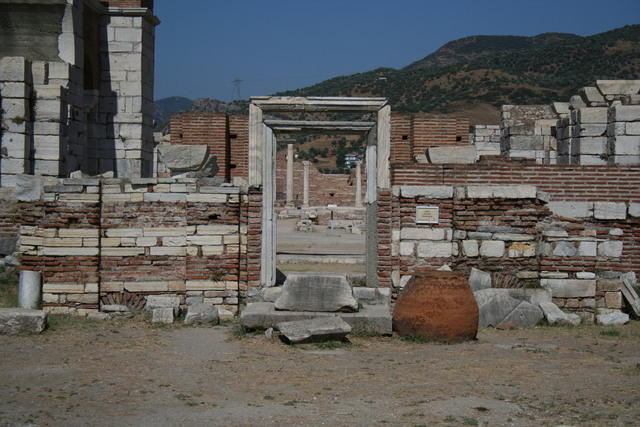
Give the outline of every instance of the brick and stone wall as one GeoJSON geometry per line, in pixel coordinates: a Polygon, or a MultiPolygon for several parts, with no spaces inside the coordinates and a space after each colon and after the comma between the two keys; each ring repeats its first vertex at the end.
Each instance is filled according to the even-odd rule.
{"type": "Polygon", "coordinates": [[[241,193],[238,188],[209,185],[207,180],[149,178],[128,180],[110,179],[60,180],[59,184],[45,186],[41,200],[29,203],[23,202],[21,208],[22,219],[20,242],[23,269],[43,271],[43,306],[50,312],[82,314],[95,310],[124,294],[142,297],[152,294],[174,294],[183,297],[199,297],[235,313],[240,298],[245,295],[249,285],[256,286],[259,278],[260,228],[260,195],[241,193]]]}
{"type": "Polygon", "coordinates": [[[499,125],[474,125],[470,137],[471,143],[476,146],[478,156],[496,156],[501,154],[501,130],[499,125]]]}
{"type": "Polygon", "coordinates": [[[378,238],[378,278],[381,286],[392,286],[395,292],[402,288],[416,266],[441,267],[445,265],[468,274],[472,267],[492,273],[496,281],[506,280],[513,286],[528,288],[545,288],[550,290],[555,302],[566,310],[579,311],[590,320],[596,307],[621,308],[621,297],[619,286],[611,278],[623,271],[640,271],[640,265],[627,263],[629,259],[638,260],[638,235],[636,231],[639,219],[622,211],[622,204],[599,202],[591,218],[579,219],[562,217],[554,214],[545,199],[546,195],[530,185],[432,186],[401,185],[394,187],[392,192],[379,192],[378,238]],[[419,224],[416,217],[416,206],[438,207],[439,211],[437,224],[419,224]]]}

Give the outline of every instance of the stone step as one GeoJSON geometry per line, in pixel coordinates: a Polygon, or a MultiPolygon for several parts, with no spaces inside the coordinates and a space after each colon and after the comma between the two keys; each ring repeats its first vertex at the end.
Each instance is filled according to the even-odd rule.
{"type": "Polygon", "coordinates": [[[352,311],[358,311],[358,304],[353,295],[352,288],[345,274],[319,273],[290,273],[285,281],[280,294],[275,301],[275,308],[279,310],[323,312],[352,311]]]}
{"type": "Polygon", "coordinates": [[[17,308],[2,308],[0,311],[0,334],[14,335],[35,334],[41,333],[47,327],[47,313],[41,310],[36,310],[17,308]]]}
{"type": "Polygon", "coordinates": [[[323,317],[339,317],[351,326],[354,332],[361,333],[367,333],[385,335],[391,335],[392,331],[392,317],[389,305],[363,305],[359,311],[354,313],[345,313],[298,311],[288,311],[276,310],[274,303],[264,302],[255,302],[247,305],[242,311],[240,315],[240,321],[243,326],[248,329],[266,329],[275,327],[277,323],[313,319],[323,317]]]}

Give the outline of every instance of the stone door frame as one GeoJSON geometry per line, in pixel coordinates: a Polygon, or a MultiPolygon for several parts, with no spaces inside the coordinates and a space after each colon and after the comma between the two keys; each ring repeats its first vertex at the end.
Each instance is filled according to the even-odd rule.
{"type": "Polygon", "coordinates": [[[362,97],[293,97],[261,96],[252,98],[249,110],[249,166],[248,186],[262,187],[262,227],[260,277],[261,286],[271,286],[275,285],[276,269],[276,216],[274,207],[276,195],[275,169],[276,161],[276,134],[280,132],[313,131],[327,133],[336,132],[367,133],[366,166],[367,182],[365,199],[367,232],[366,237],[366,258],[367,286],[376,286],[378,282],[377,273],[377,194],[380,189],[387,189],[391,188],[390,175],[390,120],[391,112],[386,98],[362,97]],[[264,116],[271,112],[320,112],[343,113],[377,113],[376,122],[333,121],[270,120],[264,116]]]}

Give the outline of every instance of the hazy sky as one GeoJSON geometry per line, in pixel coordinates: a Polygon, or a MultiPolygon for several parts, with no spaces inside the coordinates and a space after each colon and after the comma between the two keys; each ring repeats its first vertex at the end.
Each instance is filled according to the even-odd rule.
{"type": "Polygon", "coordinates": [[[448,41],[471,35],[492,34],[534,35],[545,32],[567,32],[582,35],[590,35],[625,25],[640,23],[640,0],[580,0],[574,1],[552,0],[340,0],[155,0],[155,12],[162,22],[157,28],[156,49],[156,99],[171,96],[184,96],[190,98],[208,97],[228,101],[234,94],[232,80],[242,79],[240,86],[242,99],[254,95],[267,95],[283,90],[300,88],[332,77],[367,71],[380,67],[400,68],[431,53],[448,41]]]}

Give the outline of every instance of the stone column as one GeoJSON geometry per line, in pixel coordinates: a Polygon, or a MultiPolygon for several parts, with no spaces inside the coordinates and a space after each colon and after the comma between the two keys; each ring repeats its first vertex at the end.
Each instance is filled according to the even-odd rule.
{"type": "Polygon", "coordinates": [[[309,205],[309,166],[310,162],[308,161],[303,161],[304,170],[303,189],[303,207],[308,209],[309,205]]]}
{"type": "Polygon", "coordinates": [[[287,161],[286,184],[286,206],[293,206],[293,144],[287,144],[287,161]]]}
{"type": "Polygon", "coordinates": [[[362,195],[361,168],[361,161],[357,161],[356,164],[356,172],[355,170],[356,178],[356,185],[355,204],[355,208],[359,208],[363,207],[362,199],[362,195]]]}

